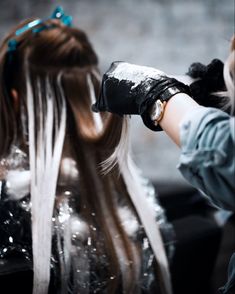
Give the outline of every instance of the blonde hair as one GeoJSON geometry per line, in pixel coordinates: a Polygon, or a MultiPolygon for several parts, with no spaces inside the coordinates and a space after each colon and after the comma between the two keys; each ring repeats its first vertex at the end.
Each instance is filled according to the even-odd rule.
{"type": "Polygon", "coordinates": [[[235,84],[234,86],[235,80],[235,36],[233,36],[231,43],[231,48],[230,53],[226,61],[225,60],[224,71],[224,79],[227,90],[227,96],[230,98],[229,103],[229,104],[231,108],[231,114],[233,114],[235,109],[235,84]]]}

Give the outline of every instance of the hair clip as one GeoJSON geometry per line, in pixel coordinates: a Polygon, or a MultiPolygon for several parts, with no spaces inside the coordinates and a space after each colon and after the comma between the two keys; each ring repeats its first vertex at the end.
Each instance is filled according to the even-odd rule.
{"type": "Polygon", "coordinates": [[[63,24],[69,27],[73,26],[72,25],[72,20],[73,20],[72,16],[64,16],[62,19],[63,24]]]}
{"type": "Polygon", "coordinates": [[[15,51],[17,47],[18,42],[14,39],[10,39],[12,40],[9,40],[8,45],[8,51],[11,52],[15,51]]]}
{"type": "MultiPolygon", "coordinates": [[[[71,27],[72,23],[72,17],[67,15],[65,15],[63,8],[60,6],[58,6],[54,11],[51,16],[50,18],[43,20],[39,19],[33,20],[35,21],[30,22],[15,32],[15,36],[18,36],[27,31],[31,29],[32,29],[32,33],[38,33],[46,29],[49,29],[55,26],[52,25],[48,26],[49,25],[45,25],[38,27],[36,27],[40,24],[42,24],[46,21],[50,19],[56,19],[60,20],[63,24],[69,27],[71,27]]],[[[8,43],[8,52],[12,52],[16,50],[17,48],[18,43],[16,39],[10,39],[8,43]]]]}
{"type": "Polygon", "coordinates": [[[18,36],[27,31],[31,29],[44,21],[41,21],[43,20],[37,19],[27,24],[21,28],[16,31],[15,34],[17,36],[18,36]]]}
{"type": "Polygon", "coordinates": [[[73,20],[71,16],[65,15],[63,8],[60,6],[58,6],[52,14],[51,17],[51,19],[57,19],[61,20],[61,22],[65,25],[70,27],[72,24],[72,20],[73,20]]]}

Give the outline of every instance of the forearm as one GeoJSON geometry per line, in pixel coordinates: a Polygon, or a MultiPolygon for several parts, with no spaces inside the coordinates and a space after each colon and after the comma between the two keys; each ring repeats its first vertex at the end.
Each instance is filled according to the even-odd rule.
{"type": "Polygon", "coordinates": [[[162,128],[175,143],[179,146],[180,146],[180,123],[186,114],[190,113],[190,111],[196,108],[201,107],[189,96],[185,94],[181,93],[174,95],[167,103],[165,109],[164,115],[161,121],[160,120],[160,125],[162,128]]]}

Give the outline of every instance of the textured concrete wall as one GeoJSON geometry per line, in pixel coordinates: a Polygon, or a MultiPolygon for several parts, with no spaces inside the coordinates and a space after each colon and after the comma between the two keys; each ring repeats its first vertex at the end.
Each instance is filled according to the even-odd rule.
{"type": "MultiPolygon", "coordinates": [[[[47,17],[57,4],[62,4],[68,13],[74,16],[74,24],[85,30],[89,36],[99,56],[101,72],[105,71],[113,60],[122,60],[156,67],[172,74],[182,74],[186,72],[189,65],[195,61],[207,62],[216,57],[224,60],[228,54],[229,41],[234,31],[234,0],[210,0],[204,1],[180,0],[176,1],[170,0],[84,0],[71,1],[67,0],[62,1],[0,0],[0,38],[14,24],[21,19],[31,16],[47,17]]],[[[155,180],[163,182],[184,182],[181,176],[176,169],[179,151],[163,133],[154,133],[146,129],[142,124],[139,118],[132,118],[132,138],[135,160],[142,168],[147,176],[155,180]]]]}

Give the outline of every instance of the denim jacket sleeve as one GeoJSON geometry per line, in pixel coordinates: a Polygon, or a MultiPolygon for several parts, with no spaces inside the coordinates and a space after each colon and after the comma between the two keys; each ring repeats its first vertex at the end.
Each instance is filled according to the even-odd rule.
{"type": "Polygon", "coordinates": [[[181,153],[178,167],[183,176],[194,186],[203,192],[215,205],[228,210],[235,210],[235,160],[234,156],[235,150],[235,119],[222,111],[217,109],[211,108],[199,107],[184,118],[180,126],[181,153]]]}

